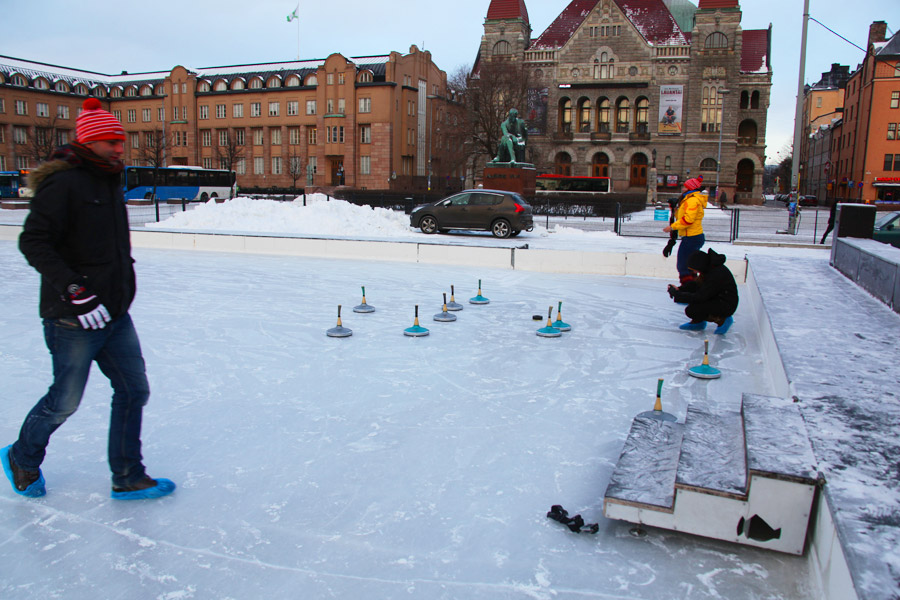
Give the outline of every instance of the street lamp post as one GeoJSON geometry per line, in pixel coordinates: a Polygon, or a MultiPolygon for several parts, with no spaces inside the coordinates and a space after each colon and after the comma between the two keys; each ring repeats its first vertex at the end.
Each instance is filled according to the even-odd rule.
{"type": "Polygon", "coordinates": [[[721,104],[721,113],[719,126],[720,130],[718,145],[717,167],[716,171],[715,194],[715,198],[718,202],[719,194],[719,184],[721,168],[722,145],[724,125],[724,106],[725,96],[731,91],[727,89],[720,89],[717,94],[722,95],[721,104]]]}

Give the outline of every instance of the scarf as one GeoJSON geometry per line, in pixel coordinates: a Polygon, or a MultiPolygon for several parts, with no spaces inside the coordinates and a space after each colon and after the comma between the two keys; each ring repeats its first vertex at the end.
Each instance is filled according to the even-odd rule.
{"type": "Polygon", "coordinates": [[[71,143],[57,148],[51,156],[50,160],[62,160],[74,166],[83,166],[101,175],[110,176],[115,176],[122,172],[125,164],[121,161],[110,162],[102,158],[96,154],[88,147],[77,142],[71,143]]]}

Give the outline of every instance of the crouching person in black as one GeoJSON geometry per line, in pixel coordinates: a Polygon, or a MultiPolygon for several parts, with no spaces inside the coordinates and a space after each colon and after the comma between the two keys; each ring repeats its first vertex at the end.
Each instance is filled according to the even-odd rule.
{"type": "Polygon", "coordinates": [[[725,334],[733,323],[733,316],[739,303],[737,286],[731,271],[725,266],[726,256],[711,249],[707,253],[699,250],[692,253],[688,260],[688,268],[698,275],[698,280],[683,284],[679,289],[672,285],[668,287],[669,294],[676,303],[687,304],[685,314],[690,318],[690,322],[680,325],[679,329],[694,331],[705,329],[708,320],[717,323],[716,334],[725,334]]]}

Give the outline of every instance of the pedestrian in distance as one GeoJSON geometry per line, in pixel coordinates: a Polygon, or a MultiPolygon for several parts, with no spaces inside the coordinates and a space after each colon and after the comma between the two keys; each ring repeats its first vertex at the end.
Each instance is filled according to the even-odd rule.
{"type": "Polygon", "coordinates": [[[145,471],[141,449],[142,412],[149,397],[149,386],[139,340],[128,311],[136,290],[127,211],[120,182],[125,135],[122,124],[94,98],[88,98],[76,122],[76,142],[58,148],[48,161],[32,172],[32,185],[36,191],[18,243],[22,254],[41,276],[39,309],[46,343],[51,355],[53,383],[25,418],[16,441],[0,451],[1,464],[16,493],[30,497],[41,497],[47,492],[41,468],[51,436],[78,408],[94,361],[113,387],[108,444],[108,460],[112,475],[112,499],[145,499],[169,495],[176,487],[169,479],[152,479],[145,471]]]}
{"type": "Polygon", "coordinates": [[[836,218],[836,212],[838,204],[837,200],[833,200],[830,210],[826,229],[820,241],[820,245],[823,245],[827,236],[833,229],[835,224],[836,218]]]}
{"type": "Polygon", "coordinates": [[[709,320],[717,324],[716,334],[725,334],[733,323],[733,317],[738,305],[738,292],[736,283],[732,273],[725,264],[727,257],[709,248],[708,252],[696,251],[688,259],[688,266],[695,276],[693,280],[684,284],[679,288],[669,284],[668,292],[676,303],[686,304],[685,313],[690,321],[679,326],[681,330],[696,331],[705,329],[709,320]]]}
{"type": "MultiPolygon", "coordinates": [[[[686,180],[683,185],[683,193],[677,204],[672,221],[663,231],[676,236],[681,240],[678,247],[676,267],[678,272],[680,285],[692,280],[694,276],[687,265],[688,258],[694,251],[698,250],[704,245],[705,241],[702,224],[706,202],[706,198],[703,194],[703,175],[686,180]]],[[[675,236],[671,238],[663,252],[664,256],[668,257],[674,245],[675,236]]]]}

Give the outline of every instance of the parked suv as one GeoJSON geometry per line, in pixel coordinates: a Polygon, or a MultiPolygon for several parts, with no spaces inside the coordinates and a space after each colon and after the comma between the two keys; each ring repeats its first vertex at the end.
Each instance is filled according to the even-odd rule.
{"type": "Polygon", "coordinates": [[[469,229],[490,230],[495,237],[502,238],[518,235],[522,230],[531,231],[533,227],[533,213],[531,207],[520,194],[507,191],[484,189],[477,189],[464,191],[446,198],[417,207],[410,213],[410,225],[421,229],[423,233],[430,234],[455,229],[469,229]]]}

